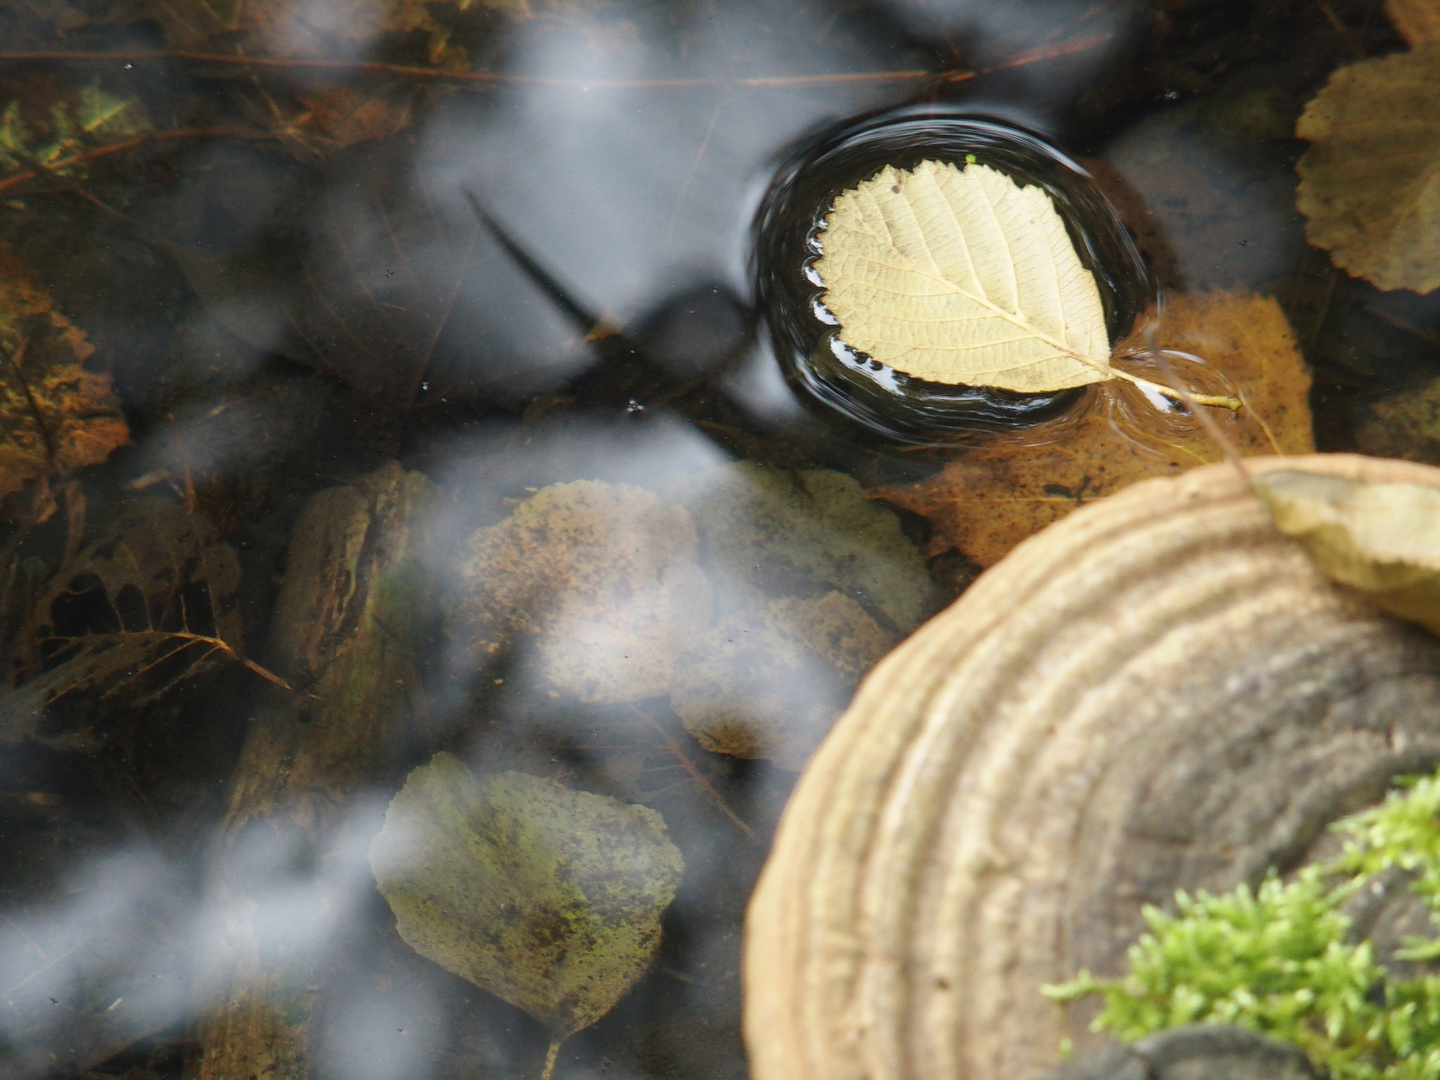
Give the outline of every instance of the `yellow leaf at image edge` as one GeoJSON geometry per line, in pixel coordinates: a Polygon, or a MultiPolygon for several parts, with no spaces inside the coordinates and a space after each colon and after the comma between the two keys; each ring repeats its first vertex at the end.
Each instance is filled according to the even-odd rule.
{"type": "Polygon", "coordinates": [[[1306,107],[1297,124],[1296,135],[1312,144],[1298,162],[1297,208],[1307,217],[1306,236],[1316,246],[1329,250],[1336,265],[1387,290],[1404,288],[1426,293],[1440,286],[1440,44],[1427,44],[1413,51],[1358,62],[1338,69],[1306,107]]]}
{"type": "Polygon", "coordinates": [[[961,169],[949,163],[924,160],[910,172],[889,167],[838,197],[820,239],[824,253],[814,267],[825,285],[824,304],[838,321],[843,342],[908,375],[939,383],[991,386],[1026,393],[1051,392],[1110,379],[1110,344],[1095,276],[1082,264],[1052,199],[1041,187],[1022,187],[1003,172],[977,163],[961,169]]]}
{"type": "Polygon", "coordinates": [[[1375,484],[1333,476],[1285,470],[1267,473],[1251,481],[1282,532],[1298,540],[1330,578],[1364,592],[1386,611],[1440,634],[1440,489],[1405,483],[1375,484]]]}
{"type": "Polygon", "coordinates": [[[555,781],[514,772],[477,776],[455,756],[443,752],[412,772],[387,810],[384,828],[371,844],[370,861],[378,887],[394,912],[400,937],[421,955],[519,1008],[547,1027],[553,1041],[548,1071],[560,1040],[603,1017],[644,973],[660,944],[660,917],[674,897],[683,869],[682,855],[666,836],[665,822],[657,811],[565,787],[555,781]]]}

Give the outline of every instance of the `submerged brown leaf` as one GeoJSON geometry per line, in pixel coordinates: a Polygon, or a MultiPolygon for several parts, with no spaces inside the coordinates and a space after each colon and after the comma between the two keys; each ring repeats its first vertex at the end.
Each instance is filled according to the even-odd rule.
{"type": "Polygon", "coordinates": [[[111,710],[149,701],[218,660],[242,658],[242,622],[234,600],[240,577],[239,559],[207,517],[178,505],[155,501],[139,505],[116,529],[78,552],[55,573],[35,602],[33,617],[9,645],[17,669],[6,674],[16,683],[0,700],[0,745],[37,737],[58,746],[86,747],[111,710]]]}
{"type": "Polygon", "coordinates": [[[1440,489],[1409,483],[1372,483],[1335,476],[1289,470],[1264,473],[1251,481],[1282,532],[1298,540],[1326,573],[1338,582],[1359,589],[1387,611],[1440,634],[1440,489]]]}
{"type": "Polygon", "coordinates": [[[128,442],[129,432],[109,376],[85,366],[94,351],[82,332],[59,313],[12,249],[0,243],[0,499],[11,494],[38,477],[61,475],[79,467],[103,462],[113,449],[128,442]]]}
{"type": "Polygon", "coordinates": [[[174,49],[193,50],[211,44],[242,42],[247,54],[286,57],[353,55],[383,35],[426,34],[430,63],[450,65],[463,62],[465,56],[450,43],[450,32],[437,15],[441,8],[460,13],[473,6],[521,19],[531,16],[527,0],[443,0],[442,4],[421,0],[355,0],[334,4],[300,4],[290,0],[144,0],[144,12],[162,28],[167,42],[174,49]]]}
{"type": "Polygon", "coordinates": [[[307,110],[310,121],[335,150],[392,135],[408,126],[412,120],[409,95],[398,96],[391,90],[369,93],[353,87],[341,86],[297,95],[307,110]]]}
{"type": "Polygon", "coordinates": [[[544,1025],[557,1042],[603,1017],[648,968],[661,941],[660,917],[674,898],[685,864],[658,811],[571,789],[555,781],[513,772],[476,777],[458,758],[443,752],[413,771],[388,808],[384,828],[371,844],[370,861],[379,889],[394,911],[400,936],[423,956],[519,1008],[544,1025]]]}
{"type": "MultiPolygon", "coordinates": [[[[916,485],[878,489],[869,494],[927,518],[932,528],[931,555],[957,550],[979,567],[991,566],[1022,540],[1078,507],[1146,477],[1176,474],[1198,464],[1220,460],[1223,452],[1209,443],[1202,427],[1184,412],[1160,407],[1131,386],[1111,382],[1092,389],[1076,415],[998,438],[964,453],[933,478],[916,485]]],[[[1178,375],[1192,386],[1219,377],[1218,390],[1231,385],[1246,404],[1238,413],[1213,408],[1210,413],[1241,455],[1309,452],[1313,447],[1308,397],[1311,379],[1283,313],[1273,299],[1238,293],[1218,293],[1173,299],[1158,322],[1156,345],[1203,358],[1207,367],[1172,359],[1178,375]]],[[[1143,330],[1116,351],[1146,348],[1143,330]]],[[[1152,380],[1167,381],[1164,371],[1148,364],[1142,372],[1152,380]]]]}
{"type": "Polygon", "coordinates": [[[1376,457],[1398,458],[1440,465],[1440,378],[1417,387],[1409,387],[1375,401],[1361,415],[1355,429],[1356,448],[1362,453],[1376,457]]]}
{"type": "Polygon", "coordinates": [[[1395,27],[1410,46],[1415,47],[1425,44],[1440,42],[1440,3],[1435,0],[1386,0],[1386,13],[1395,27]]]}
{"type": "Polygon", "coordinates": [[[1336,265],[1385,289],[1406,288],[1425,293],[1440,286],[1440,44],[1426,44],[1416,50],[1352,64],[1337,70],[1301,115],[1295,134],[1313,143],[1296,166],[1301,179],[1297,194],[1297,206],[1307,219],[1307,236],[1313,244],[1329,250],[1336,265]]]}

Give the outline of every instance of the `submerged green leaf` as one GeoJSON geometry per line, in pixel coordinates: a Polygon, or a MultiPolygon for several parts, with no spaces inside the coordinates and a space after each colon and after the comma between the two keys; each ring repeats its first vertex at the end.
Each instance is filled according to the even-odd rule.
{"type": "Polygon", "coordinates": [[[1285,470],[1257,476],[1252,482],[1282,532],[1298,540],[1331,578],[1365,593],[1387,611],[1440,634],[1440,489],[1406,483],[1374,484],[1332,476],[1285,470]]]}
{"type": "Polygon", "coordinates": [[[394,911],[400,936],[421,955],[527,1012],[560,1040],[602,1018],[644,973],[659,946],[661,915],[674,897],[683,869],[682,855],[668,839],[663,818],[654,810],[567,788],[555,781],[513,772],[476,777],[458,758],[443,752],[413,771],[388,808],[385,825],[372,844],[370,858],[377,885],[394,911]]]}
{"type": "Polygon", "coordinates": [[[86,151],[148,132],[150,126],[138,99],[119,97],[94,84],[50,103],[47,114],[25,118],[20,100],[11,100],[0,112],[0,170],[7,172],[25,172],[39,167],[63,175],[74,175],[80,166],[74,159],[86,151]]]}
{"type": "Polygon", "coordinates": [[[1329,250],[1336,265],[1387,290],[1406,288],[1425,293],[1440,287],[1440,232],[1435,227],[1440,214],[1440,44],[1428,43],[1414,50],[1351,63],[1333,72],[1324,88],[1308,103],[1296,126],[1296,135],[1312,144],[1295,166],[1300,177],[1296,198],[1298,210],[1307,217],[1306,236],[1313,245],[1329,250]]]}

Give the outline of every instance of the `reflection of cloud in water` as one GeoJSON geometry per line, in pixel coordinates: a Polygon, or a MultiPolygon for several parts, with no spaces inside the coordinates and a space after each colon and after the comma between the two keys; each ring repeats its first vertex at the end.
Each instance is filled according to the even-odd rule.
{"type": "Polygon", "coordinates": [[[87,1069],[139,1038],[180,1018],[190,998],[186,957],[187,892],[177,870],[153,852],[144,848],[112,854],[73,870],[63,894],[35,915],[12,910],[0,922],[0,1070],[8,1077],[37,1077],[54,1069],[87,1069]]]}
{"type": "MultiPolygon", "coordinates": [[[[727,461],[729,457],[709,438],[690,425],[663,415],[636,421],[569,416],[552,423],[526,424],[511,422],[496,423],[454,441],[441,451],[435,464],[427,470],[439,485],[462,494],[433,525],[444,551],[474,527],[496,523],[510,512],[511,500],[525,497],[529,490],[580,478],[630,484],[652,490],[679,479],[707,472],[727,461]]],[[[449,564],[443,562],[432,569],[446,577],[449,564]]]]}
{"type": "Polygon", "coordinates": [[[294,819],[278,815],[253,817],[232,842],[203,916],[200,938],[197,1000],[228,992],[229,973],[258,965],[271,968],[282,959],[299,971],[344,940],[359,906],[373,891],[368,859],[368,845],[381,824],[383,803],[357,791],[337,825],[322,836],[323,850],[315,850],[313,837],[294,819]]]}
{"type": "MultiPolygon", "coordinates": [[[[887,58],[834,30],[824,48],[785,56],[764,29],[770,19],[787,24],[797,39],[806,36],[799,24],[814,20],[816,38],[828,13],[804,5],[776,5],[772,12],[695,8],[689,25],[672,25],[682,9],[663,8],[664,24],[640,27],[645,49],[596,48],[577,31],[532,23],[518,46],[514,72],[539,79],[577,80],[715,79],[730,85],[614,88],[528,84],[495,91],[498,99],[479,119],[473,109],[457,109],[431,127],[422,167],[429,183],[457,194],[460,187],[472,188],[545,265],[560,269],[581,300],[623,321],[696,278],[717,276],[742,290],[745,230],[754,175],[780,146],[817,121],[880,103],[883,91],[855,86],[772,89],[740,88],[731,82],[739,75],[783,75],[833,70],[838,55],[883,71],[887,58]],[[687,41],[682,63],[666,58],[680,37],[687,41]]],[[[495,317],[496,307],[482,294],[475,309],[495,317]]],[[[656,16],[626,13],[635,21],[656,16]]]]}
{"type": "Polygon", "coordinates": [[[320,1045],[318,1073],[332,1080],[422,1080],[435,1071],[437,1052],[445,1043],[443,1008],[427,987],[407,988],[405,995],[348,987],[328,1008],[320,1045]]]}
{"type": "Polygon", "coordinates": [[[726,389],[727,395],[748,414],[759,419],[775,422],[786,421],[794,423],[808,418],[796,396],[787,383],[771,348],[767,344],[755,350],[730,381],[726,389]]]}
{"type": "MultiPolygon", "coordinates": [[[[470,538],[477,528],[494,527],[509,517],[516,502],[556,483],[589,480],[644,489],[626,502],[654,507],[657,522],[670,521],[653,492],[717,468],[726,458],[711,441],[690,426],[659,415],[638,423],[571,420],[533,427],[504,423],[451,448],[435,477],[444,486],[465,495],[446,507],[430,530],[439,539],[432,549],[432,569],[445,596],[455,597],[468,587],[462,576],[470,538]]],[[[613,591],[649,579],[655,595],[615,593],[611,598],[638,613],[648,607],[682,616],[693,593],[703,603],[683,565],[693,558],[693,526],[688,557],[656,563],[649,578],[637,562],[631,575],[610,582],[613,591]]],[[[646,634],[638,624],[634,635],[608,634],[576,609],[565,624],[587,623],[587,668],[604,668],[605,655],[620,647],[622,666],[642,667],[655,678],[667,665],[657,656],[636,656],[632,665],[623,654],[632,645],[662,648],[666,634],[646,634]]],[[[462,698],[487,665],[484,658],[477,658],[469,641],[451,650],[452,690],[462,698]]],[[[536,670],[557,659],[523,652],[504,661],[536,670]]],[[[605,556],[595,552],[587,562],[597,573],[609,564],[605,556]]],[[[556,598],[534,595],[528,603],[537,613],[556,598]]],[[[551,577],[537,565],[534,586],[543,591],[551,577]]],[[[612,521],[617,538],[632,532],[624,520],[612,521]]],[[[497,589],[509,593],[505,583],[496,582],[497,589]]]]}
{"type": "Polygon", "coordinates": [[[690,470],[643,470],[640,487],[606,469],[618,482],[596,481],[593,459],[519,489],[503,517],[483,515],[476,529],[454,526],[446,617],[457,689],[488,682],[487,704],[510,724],[574,726],[576,710],[610,709],[649,699],[663,699],[704,748],[798,769],[840,711],[861,675],[925,614],[932,598],[924,561],[891,512],[865,500],[857,482],[835,471],[809,470],[791,475],[753,463],[719,467],[697,460],[690,470]]]}

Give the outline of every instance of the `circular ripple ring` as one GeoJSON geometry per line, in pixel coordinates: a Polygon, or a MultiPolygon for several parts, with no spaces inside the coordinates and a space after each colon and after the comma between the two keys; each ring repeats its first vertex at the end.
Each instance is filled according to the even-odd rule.
{"type": "Polygon", "coordinates": [[[908,170],[929,159],[963,166],[972,160],[1000,170],[1020,184],[1044,190],[1060,214],[1081,261],[1095,276],[1112,343],[1127,335],[1136,317],[1155,301],[1155,285],[1120,219],[1083,167],[1039,135],[1010,123],[949,104],[908,105],[852,118],[803,139],[780,163],[755,219],[752,265],[757,303],[781,369],[801,400],[844,426],[851,436],[886,445],[933,445],[965,440],[978,432],[1022,428],[1064,410],[1078,400],[1079,390],[1024,395],[987,387],[946,385],[913,378],[846,348],[836,349],[840,328],[821,318],[825,289],[811,269],[823,249],[823,228],[838,196],[890,166],[908,170]]]}
{"type": "MultiPolygon", "coordinates": [[[[1440,640],[1390,618],[1322,576],[1298,545],[1278,534],[1247,485],[1226,464],[1141,484],[1078,512],[1023,544],[878,666],[801,777],[747,916],[745,965],[745,1034],[756,1080],[1030,1080],[1057,1062],[1063,1037],[1085,1049],[1093,1005],[1056,1006],[1038,991],[1087,967],[1099,976],[1123,973],[1126,949],[1142,931],[1141,908],[1170,903],[1177,888],[1223,890],[1302,863],[1331,821],[1382,798],[1395,774],[1431,771],[1440,763],[1440,640]]],[[[1309,469],[1377,482],[1440,484],[1440,468],[1346,455],[1251,460],[1251,469],[1309,469]]]]}

